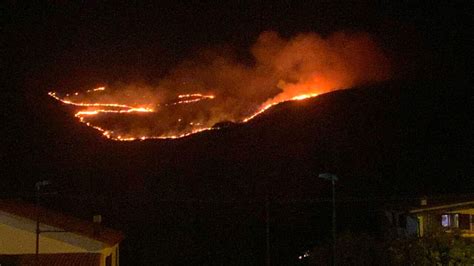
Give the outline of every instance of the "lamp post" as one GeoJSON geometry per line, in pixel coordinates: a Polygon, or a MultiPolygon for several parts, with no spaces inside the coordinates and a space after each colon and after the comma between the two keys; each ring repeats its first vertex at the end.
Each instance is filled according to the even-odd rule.
{"type": "Polygon", "coordinates": [[[40,181],[36,182],[35,186],[36,208],[36,240],[35,259],[35,264],[39,266],[39,245],[40,227],[40,212],[39,208],[40,192],[41,187],[43,187],[52,183],[48,180],[42,180],[44,181],[40,181]]]}
{"type": "Polygon", "coordinates": [[[266,220],[265,218],[266,226],[266,264],[267,266],[271,266],[271,260],[270,241],[270,204],[268,195],[267,194],[265,206],[265,210],[266,220]]]}
{"type": "Polygon", "coordinates": [[[329,173],[322,173],[317,177],[327,180],[331,181],[332,185],[332,236],[333,240],[332,255],[332,265],[335,265],[336,251],[336,214],[335,193],[335,184],[337,180],[338,182],[338,178],[336,175],[329,173]]]}

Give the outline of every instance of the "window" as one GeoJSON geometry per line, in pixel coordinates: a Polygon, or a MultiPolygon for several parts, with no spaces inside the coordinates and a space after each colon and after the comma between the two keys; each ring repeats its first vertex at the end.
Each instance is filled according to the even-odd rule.
{"type": "Polygon", "coordinates": [[[450,222],[450,215],[448,214],[444,214],[442,215],[441,216],[441,225],[444,227],[450,227],[451,223],[450,222]]]}
{"type": "Polygon", "coordinates": [[[458,228],[459,226],[459,214],[445,214],[441,215],[441,223],[442,227],[449,228],[458,228]]]}
{"type": "Polygon", "coordinates": [[[459,228],[462,229],[466,230],[470,230],[470,214],[459,214],[459,228]]]}
{"type": "Polygon", "coordinates": [[[451,227],[455,227],[458,228],[459,226],[459,214],[453,214],[451,215],[452,219],[452,223],[451,227]]]}
{"type": "Polygon", "coordinates": [[[407,216],[405,214],[401,214],[400,216],[399,214],[399,227],[403,228],[407,228],[407,216]]]}

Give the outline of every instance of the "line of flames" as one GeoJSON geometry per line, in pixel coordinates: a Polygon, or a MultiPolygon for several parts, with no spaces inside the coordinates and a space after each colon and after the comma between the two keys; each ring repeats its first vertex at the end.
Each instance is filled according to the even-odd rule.
{"type": "Polygon", "coordinates": [[[205,95],[197,93],[193,94],[188,94],[178,95],[179,100],[180,99],[193,98],[195,99],[184,100],[180,100],[176,102],[168,104],[167,104],[164,106],[174,105],[191,103],[200,101],[208,99],[213,99],[216,97],[213,95],[205,95]]]}
{"type": "MultiPolygon", "coordinates": [[[[114,135],[114,132],[92,124],[84,119],[87,116],[92,116],[104,113],[151,113],[156,112],[154,109],[142,107],[135,107],[123,104],[109,103],[90,103],[74,102],[60,97],[54,92],[50,92],[47,94],[56,100],[68,105],[83,107],[94,107],[117,108],[117,110],[101,109],[82,111],[78,111],[75,115],[79,120],[82,123],[101,132],[103,136],[109,139],[117,141],[128,141],[154,139],[178,139],[202,132],[219,129],[215,127],[203,127],[194,129],[191,131],[186,133],[175,135],[153,136],[130,137],[126,137],[119,135],[114,135]]],[[[266,111],[272,107],[283,102],[302,100],[318,96],[317,92],[309,94],[304,94],[296,96],[287,100],[270,103],[263,106],[256,112],[248,117],[244,118],[239,122],[245,123],[253,119],[266,111]]],[[[215,95],[205,95],[198,93],[186,94],[178,95],[178,99],[194,98],[196,99],[182,100],[169,104],[165,104],[165,106],[191,103],[207,99],[214,99],[215,95]]],[[[104,91],[105,87],[100,87],[95,89],[89,90],[86,92],[104,91]]],[[[74,95],[78,95],[77,91],[74,95]]]]}

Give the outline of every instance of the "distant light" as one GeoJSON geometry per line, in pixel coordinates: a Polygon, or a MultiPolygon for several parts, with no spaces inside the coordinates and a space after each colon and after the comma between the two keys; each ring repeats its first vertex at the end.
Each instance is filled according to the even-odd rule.
{"type": "Polygon", "coordinates": [[[311,256],[310,255],[310,251],[308,250],[304,252],[303,255],[298,256],[298,259],[301,260],[304,258],[311,256]]]}

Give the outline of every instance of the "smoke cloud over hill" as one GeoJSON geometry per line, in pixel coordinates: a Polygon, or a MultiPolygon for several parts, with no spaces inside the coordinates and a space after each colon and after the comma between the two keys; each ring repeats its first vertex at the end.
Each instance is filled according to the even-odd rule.
{"type": "Polygon", "coordinates": [[[272,105],[280,102],[312,96],[330,91],[388,79],[390,75],[390,65],[388,60],[371,36],[365,33],[352,33],[338,32],[325,37],[314,33],[299,34],[291,38],[283,38],[276,32],[268,31],[261,34],[250,49],[253,59],[253,63],[243,63],[230,51],[225,49],[205,50],[194,57],[181,63],[154,87],[132,84],[68,95],[63,97],[56,95],[57,99],[69,104],[83,105],[82,114],[75,114],[83,122],[104,132],[107,137],[124,139],[180,137],[207,129],[221,121],[244,121],[272,105]],[[114,106],[105,106],[109,104],[122,105],[126,107],[114,106]]]}

